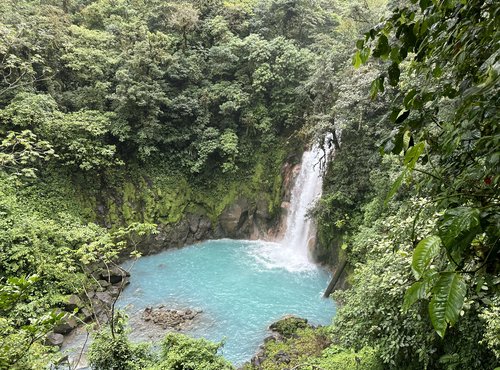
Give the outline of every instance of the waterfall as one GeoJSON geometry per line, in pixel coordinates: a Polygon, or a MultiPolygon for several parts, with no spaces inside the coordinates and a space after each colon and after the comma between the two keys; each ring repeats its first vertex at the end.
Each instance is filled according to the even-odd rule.
{"type": "Polygon", "coordinates": [[[315,144],[310,150],[303,153],[300,167],[300,171],[296,179],[291,193],[290,204],[287,217],[285,234],[280,243],[264,243],[256,250],[251,251],[255,258],[257,259],[268,268],[284,268],[291,271],[305,271],[315,269],[316,265],[310,261],[309,255],[310,243],[314,239],[316,232],[315,225],[307,216],[308,210],[313,206],[315,201],[320,197],[322,189],[322,172],[320,164],[320,160],[324,154],[326,160],[329,155],[329,149],[315,144]]]}
{"type": "Polygon", "coordinates": [[[301,162],[300,171],[296,179],[291,195],[289,212],[286,225],[286,231],[281,244],[292,253],[308,262],[309,243],[311,239],[315,237],[315,228],[313,223],[307,216],[307,212],[321,194],[322,186],[322,172],[320,168],[320,160],[324,152],[317,144],[311,150],[303,153],[301,162]]]}

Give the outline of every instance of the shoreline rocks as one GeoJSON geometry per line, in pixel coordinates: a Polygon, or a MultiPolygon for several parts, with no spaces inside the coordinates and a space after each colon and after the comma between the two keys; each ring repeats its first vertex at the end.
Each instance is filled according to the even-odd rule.
{"type": "Polygon", "coordinates": [[[99,274],[100,281],[102,280],[110,284],[116,284],[121,282],[127,278],[130,277],[130,273],[122,268],[118,266],[110,266],[112,267],[102,269],[99,274]]]}
{"type": "Polygon", "coordinates": [[[108,322],[111,317],[111,308],[125,286],[129,284],[130,273],[119,266],[114,266],[107,268],[103,268],[99,265],[93,273],[94,278],[96,279],[97,285],[90,290],[80,295],[74,294],[68,295],[63,303],[63,309],[58,310],[59,314],[65,314],[58,324],[53,328],[52,332],[48,333],[45,339],[48,344],[60,347],[65,337],[71,335],[71,333],[84,324],[93,321],[97,321],[102,324],[108,322]]]}

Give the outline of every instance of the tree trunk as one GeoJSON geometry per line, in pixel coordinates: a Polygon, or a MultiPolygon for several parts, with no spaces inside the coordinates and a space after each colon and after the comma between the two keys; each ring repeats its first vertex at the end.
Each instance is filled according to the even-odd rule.
{"type": "Polygon", "coordinates": [[[337,270],[335,272],[323,296],[324,298],[328,298],[333,291],[334,291],[335,287],[337,284],[347,264],[347,260],[344,260],[337,270]]]}

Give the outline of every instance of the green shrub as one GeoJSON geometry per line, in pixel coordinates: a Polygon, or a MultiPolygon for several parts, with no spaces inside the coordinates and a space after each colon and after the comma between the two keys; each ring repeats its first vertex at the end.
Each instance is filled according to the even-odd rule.
{"type": "Polygon", "coordinates": [[[217,354],[218,350],[222,347],[223,343],[213,343],[204,339],[196,339],[177,333],[169,333],[164,339],[162,343],[161,359],[160,363],[149,370],[230,370],[235,368],[230,363],[221,356],[217,354]]]}
{"type": "Polygon", "coordinates": [[[314,361],[314,365],[325,370],[381,370],[384,368],[377,354],[376,350],[370,347],[363,347],[360,351],[356,352],[351,349],[345,349],[341,347],[331,346],[324,350],[322,356],[318,361],[314,361]]]}

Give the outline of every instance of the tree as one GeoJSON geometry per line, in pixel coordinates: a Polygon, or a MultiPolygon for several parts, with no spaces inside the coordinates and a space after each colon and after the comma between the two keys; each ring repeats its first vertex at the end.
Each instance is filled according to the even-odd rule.
{"type": "Polygon", "coordinates": [[[173,27],[179,30],[182,36],[183,44],[182,43],[184,52],[187,48],[188,44],[187,36],[189,31],[193,30],[196,26],[199,20],[199,14],[198,10],[193,7],[190,3],[181,3],[177,4],[172,4],[173,11],[169,18],[169,23],[173,27]]]}
{"type": "Polygon", "coordinates": [[[255,22],[254,26],[255,32],[260,34],[270,39],[275,37],[282,36],[295,41],[302,45],[309,45],[317,34],[331,29],[335,23],[332,10],[332,2],[327,1],[297,0],[266,0],[258,2],[255,8],[255,22]]]}
{"type": "Polygon", "coordinates": [[[35,7],[25,2],[20,2],[8,0],[0,3],[0,104],[4,105],[11,98],[20,91],[36,88],[43,90],[56,89],[56,86],[52,83],[60,65],[60,51],[66,39],[67,16],[57,7],[46,5],[42,5],[35,7]]]}
{"type": "Polygon", "coordinates": [[[35,164],[43,159],[57,158],[64,165],[76,167],[86,171],[93,170],[99,170],[108,167],[123,163],[116,158],[116,147],[106,143],[106,137],[111,132],[112,122],[117,120],[116,115],[110,112],[104,113],[96,111],[84,110],[72,113],[63,113],[59,111],[57,104],[51,96],[46,94],[18,93],[6,108],[0,111],[0,119],[8,130],[0,147],[2,162],[4,167],[20,168],[35,164]]]}

